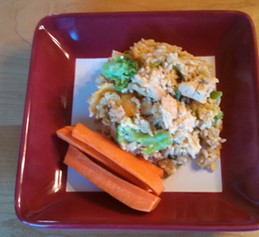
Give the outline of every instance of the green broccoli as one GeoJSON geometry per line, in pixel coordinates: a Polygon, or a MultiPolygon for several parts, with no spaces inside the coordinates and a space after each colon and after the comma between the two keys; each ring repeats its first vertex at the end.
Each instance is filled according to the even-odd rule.
{"type": "Polygon", "coordinates": [[[212,91],[210,94],[210,98],[212,99],[216,99],[214,100],[221,98],[222,94],[223,95],[222,91],[212,91]]]}
{"type": "Polygon", "coordinates": [[[144,154],[150,154],[154,152],[162,149],[172,144],[173,140],[171,134],[167,131],[160,130],[155,132],[154,136],[149,135],[136,130],[127,126],[124,127],[118,124],[117,129],[117,136],[116,138],[118,143],[121,144],[127,142],[132,142],[134,141],[144,146],[143,151],[144,154]]]}
{"type": "Polygon", "coordinates": [[[151,145],[146,147],[143,149],[143,153],[148,155],[152,153],[160,150],[163,149],[172,144],[173,141],[172,138],[165,138],[163,139],[162,139],[151,145]]]}
{"type": "Polygon", "coordinates": [[[138,63],[133,59],[127,56],[117,56],[112,59],[112,60],[107,62],[103,64],[102,70],[102,74],[106,77],[114,81],[114,86],[116,90],[121,91],[127,87],[129,83],[133,76],[137,73],[138,67],[138,63]]]}
{"type": "Polygon", "coordinates": [[[217,124],[219,120],[223,118],[224,114],[221,110],[215,117],[214,115],[214,121],[213,119],[212,125],[213,125],[217,124]]]}

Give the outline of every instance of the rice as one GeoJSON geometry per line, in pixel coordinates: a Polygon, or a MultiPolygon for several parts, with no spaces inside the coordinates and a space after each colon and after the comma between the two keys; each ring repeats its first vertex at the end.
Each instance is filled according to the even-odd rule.
{"type": "MultiPolygon", "coordinates": [[[[146,40],[142,39],[134,44],[131,48],[123,53],[114,51],[110,60],[119,55],[125,55],[138,62],[138,69],[135,75],[131,79],[126,87],[121,90],[115,88],[111,79],[101,74],[97,80],[98,87],[88,100],[90,104],[90,114],[101,122],[105,131],[110,131],[111,136],[122,148],[136,155],[142,156],[146,159],[164,169],[167,175],[174,173],[180,167],[190,160],[194,160],[200,167],[215,170],[217,161],[220,157],[220,151],[222,143],[226,141],[219,136],[222,129],[222,121],[223,113],[220,108],[221,96],[214,98],[211,96],[213,92],[219,94],[216,86],[219,80],[215,77],[213,67],[205,61],[196,57],[185,51],[180,47],[164,43],[156,42],[151,39],[146,40]],[[172,140],[170,144],[163,146],[159,150],[155,150],[150,153],[145,152],[146,146],[138,142],[127,137],[123,142],[118,142],[118,131],[115,129],[120,126],[123,128],[129,128],[144,136],[154,137],[159,131],[166,131],[172,140]]],[[[159,140],[156,145],[159,147],[159,140]]]]}

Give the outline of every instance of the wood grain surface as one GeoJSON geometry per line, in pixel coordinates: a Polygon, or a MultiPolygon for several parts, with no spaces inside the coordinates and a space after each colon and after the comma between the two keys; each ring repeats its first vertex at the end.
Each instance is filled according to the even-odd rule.
{"type": "MultiPolygon", "coordinates": [[[[115,236],[147,236],[151,237],[160,236],[212,237],[259,237],[259,231],[245,232],[198,232],[135,230],[72,230],[33,228],[23,224],[16,218],[14,207],[14,194],[19,145],[26,89],[33,32],[36,24],[41,18],[49,14],[71,12],[98,12],[137,11],[192,10],[203,10],[207,9],[228,10],[236,10],[245,12],[250,15],[255,25],[256,30],[259,29],[259,0],[182,0],[178,1],[170,0],[41,0],[0,0],[0,112],[0,222],[0,236],[6,237],[11,236],[78,236],[115,236]]],[[[259,42],[259,35],[257,30],[257,42],[259,42]]]]}

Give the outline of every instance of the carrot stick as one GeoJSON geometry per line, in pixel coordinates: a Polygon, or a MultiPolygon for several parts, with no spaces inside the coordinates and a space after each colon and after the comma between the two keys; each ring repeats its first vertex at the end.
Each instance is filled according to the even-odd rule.
{"type": "MultiPolygon", "coordinates": [[[[71,135],[73,128],[72,126],[66,126],[62,128],[57,130],[57,136],[71,145],[72,145],[80,150],[98,161],[111,170],[127,180],[135,184],[144,189],[149,190],[149,188],[147,185],[132,174],[120,166],[115,162],[109,158],[103,155],[91,147],[84,143],[78,140],[71,135]]],[[[140,160],[138,161],[144,163],[146,167],[146,169],[150,169],[154,172],[155,172],[159,175],[161,175],[161,169],[158,167],[147,161],[142,158],[136,158],[140,160]]]]}
{"type": "Polygon", "coordinates": [[[117,163],[103,155],[91,147],[84,143],[78,140],[71,135],[73,128],[72,126],[67,126],[58,130],[57,129],[57,133],[58,137],[77,148],[86,154],[90,156],[101,163],[115,173],[119,175],[129,181],[135,184],[144,189],[149,190],[149,187],[143,182],[117,164],[117,163]]]}
{"type": "MultiPolygon", "coordinates": [[[[83,152],[96,159],[104,165],[110,168],[112,168],[112,166],[113,164],[104,156],[95,150],[93,148],[82,142],[73,137],[72,138],[72,134],[73,126],[66,126],[62,128],[57,130],[56,135],[57,133],[57,136],[69,144],[72,145],[77,148],[83,152]]],[[[117,165],[115,164],[114,164],[115,166],[117,165]]]]}
{"type": "Polygon", "coordinates": [[[146,160],[142,157],[137,157],[146,167],[146,168],[151,170],[157,174],[161,179],[164,177],[164,170],[153,164],[147,160],[146,160]]]}
{"type": "Polygon", "coordinates": [[[130,207],[136,210],[145,212],[149,212],[153,210],[157,206],[161,199],[158,197],[122,179],[115,175],[98,165],[94,162],[88,157],[77,149],[70,145],[65,157],[64,162],[67,165],[76,170],[85,177],[97,186],[121,202],[130,207]]]}
{"type": "Polygon", "coordinates": [[[72,133],[73,137],[90,146],[98,152],[105,156],[113,161],[129,173],[130,173],[136,177],[148,186],[155,194],[159,195],[164,190],[164,186],[160,177],[155,172],[150,169],[147,169],[145,162],[140,162],[139,159],[130,153],[123,150],[117,145],[110,140],[104,137],[100,134],[93,131],[83,125],[79,123],[74,126],[72,133]]]}

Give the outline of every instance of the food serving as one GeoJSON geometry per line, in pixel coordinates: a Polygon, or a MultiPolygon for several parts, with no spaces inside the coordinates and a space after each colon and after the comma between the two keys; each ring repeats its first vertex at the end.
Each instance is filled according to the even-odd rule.
{"type": "Polygon", "coordinates": [[[113,51],[111,56],[102,68],[102,73],[97,80],[97,90],[89,97],[90,115],[102,122],[102,133],[117,142],[122,149],[135,155],[143,157],[164,170],[166,176],[172,174],[189,160],[194,160],[200,167],[215,171],[217,162],[220,157],[221,144],[226,140],[220,137],[222,126],[223,113],[220,107],[221,98],[223,93],[217,89],[218,80],[214,74],[214,67],[205,61],[190,54],[177,46],[159,42],[149,39],[142,39],[124,52],[113,51]]]}
{"type": "Polygon", "coordinates": [[[114,51],[108,61],[103,64],[102,72],[97,81],[97,89],[89,98],[89,104],[90,116],[94,116],[103,125],[102,134],[92,130],[80,123],[70,126],[66,126],[57,130],[57,136],[69,144],[64,163],[76,170],[100,188],[121,202],[133,209],[146,212],[153,211],[161,200],[160,195],[164,190],[163,178],[172,174],[189,160],[195,160],[200,167],[214,170],[216,162],[220,157],[221,144],[226,140],[220,137],[223,113],[220,107],[222,92],[217,90],[216,84],[220,81],[214,75],[213,66],[173,45],[142,39],[123,53],[114,51]]]}

